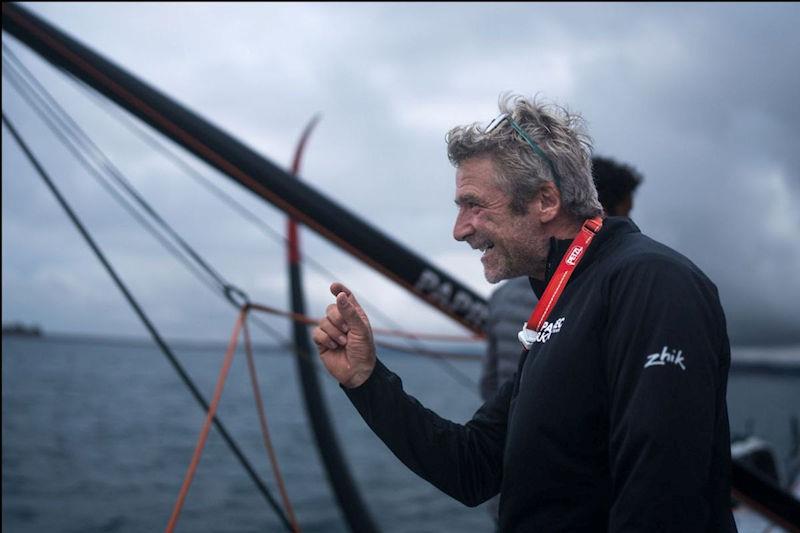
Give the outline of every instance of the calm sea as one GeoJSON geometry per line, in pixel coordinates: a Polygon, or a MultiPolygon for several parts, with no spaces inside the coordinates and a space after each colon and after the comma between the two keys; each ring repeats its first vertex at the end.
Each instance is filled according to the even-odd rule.
{"type": "MultiPolygon", "coordinates": [[[[158,349],[146,345],[103,343],[81,339],[4,337],[2,341],[2,525],[4,532],[139,532],[164,530],[205,416],[158,349]]],[[[409,472],[366,427],[332,379],[321,373],[320,380],[343,450],[372,515],[383,532],[493,531],[492,522],[485,507],[465,508],[409,472]]],[[[261,350],[256,359],[271,435],[293,504],[304,532],[334,532],[347,530],[328,485],[307,421],[292,358],[283,352],[261,350]]],[[[212,431],[178,525],[178,531],[227,532],[282,531],[281,524],[219,435],[212,431]]],[[[773,444],[781,461],[787,458],[794,443],[790,419],[800,417],[800,373],[781,374],[757,369],[732,372],[728,391],[732,432],[753,431],[773,444]]],[[[478,397],[452,379],[433,360],[386,352],[381,358],[403,378],[406,389],[439,414],[457,421],[467,420],[479,405],[478,397]]],[[[234,361],[219,409],[221,419],[277,498],[277,494],[262,441],[244,356],[241,352],[234,361]]],[[[180,360],[206,396],[210,399],[223,354],[221,348],[176,348],[180,360]]],[[[477,381],[480,365],[472,362],[454,362],[460,371],[477,381]]],[[[742,530],[762,531],[763,524],[750,521],[742,530]]]]}

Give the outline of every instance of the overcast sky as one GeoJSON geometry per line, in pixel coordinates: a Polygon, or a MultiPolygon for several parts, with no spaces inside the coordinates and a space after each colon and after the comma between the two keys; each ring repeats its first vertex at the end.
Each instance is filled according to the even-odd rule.
{"type": "MultiPolygon", "coordinates": [[[[27,6],[63,30],[231,133],[275,163],[287,168],[299,132],[316,111],[324,115],[309,143],[301,176],[310,184],[488,297],[493,287],[484,281],[478,253],[452,239],[454,171],[446,159],[444,135],[455,124],[492,120],[501,91],[536,95],[584,114],[596,152],[634,165],[645,177],[631,216],[644,232],[687,255],[717,283],[735,344],[800,343],[800,105],[800,4],[306,4],[92,4],[46,3],[27,6]]],[[[35,323],[50,331],[143,335],[144,329],[4,129],[2,155],[2,321],[35,323]]],[[[152,204],[210,263],[258,302],[282,308],[288,307],[283,245],[271,239],[124,128],[111,112],[4,32],[3,40],[37,75],[152,204]]],[[[59,144],[8,83],[3,71],[3,110],[18,127],[165,336],[224,340],[235,318],[233,310],[203,286],[111,199],[59,144]]],[[[304,251],[352,287],[370,309],[409,329],[455,333],[464,331],[307,230],[304,251]]],[[[186,160],[281,232],[285,216],[200,162],[186,160]]],[[[306,276],[310,315],[322,314],[331,277],[307,265],[306,276]]],[[[285,322],[270,318],[270,323],[285,331],[285,322]]],[[[374,314],[373,324],[387,324],[374,314]]]]}

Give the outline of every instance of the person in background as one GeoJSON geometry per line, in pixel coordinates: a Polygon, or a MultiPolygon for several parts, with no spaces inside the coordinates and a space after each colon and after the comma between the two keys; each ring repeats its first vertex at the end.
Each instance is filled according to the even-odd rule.
{"type": "Polygon", "coordinates": [[[592,161],[592,175],[598,194],[598,198],[608,216],[620,216],[629,217],[633,206],[633,195],[643,180],[642,175],[635,169],[628,165],[603,156],[593,156],[592,161]]]}

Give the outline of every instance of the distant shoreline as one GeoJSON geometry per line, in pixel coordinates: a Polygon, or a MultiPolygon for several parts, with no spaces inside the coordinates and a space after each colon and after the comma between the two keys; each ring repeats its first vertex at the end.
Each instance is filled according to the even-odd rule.
{"type": "MultiPolygon", "coordinates": [[[[154,341],[146,337],[139,337],[91,334],[85,333],[43,333],[38,327],[35,333],[20,330],[16,328],[8,328],[4,327],[2,331],[2,337],[23,338],[30,338],[46,342],[75,343],[91,343],[97,345],[143,347],[156,347],[154,341]]],[[[229,341],[219,341],[207,339],[200,340],[180,339],[165,339],[170,346],[186,350],[201,350],[218,348],[224,351],[227,347],[229,341]]],[[[290,348],[290,346],[282,344],[274,344],[254,343],[252,347],[256,350],[277,350],[290,348]]]]}
{"type": "Polygon", "coordinates": [[[11,324],[4,324],[2,327],[2,335],[29,337],[40,337],[44,334],[39,326],[28,326],[18,323],[13,323],[11,324]]]}

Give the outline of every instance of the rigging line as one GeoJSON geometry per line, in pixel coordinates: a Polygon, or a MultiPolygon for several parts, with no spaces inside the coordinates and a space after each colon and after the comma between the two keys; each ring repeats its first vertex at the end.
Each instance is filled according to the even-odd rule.
{"type": "Polygon", "coordinates": [[[434,357],[452,360],[471,361],[480,361],[483,357],[479,354],[468,354],[436,350],[432,350],[425,348],[416,348],[408,347],[376,339],[375,344],[378,346],[409,354],[430,357],[434,357]]]}
{"type": "MultiPolygon", "coordinates": [[[[112,110],[111,115],[116,117],[119,122],[183,170],[188,176],[193,178],[241,215],[262,229],[269,237],[286,243],[288,239],[267,224],[256,215],[220,188],[213,184],[199,172],[186,163],[183,159],[165,146],[157,139],[148,132],[134,123],[130,118],[122,114],[116,106],[111,106],[104,99],[100,98],[77,80],[73,79],[77,86],[105,108],[112,110]]],[[[428,352],[444,371],[463,386],[471,390],[473,394],[479,394],[478,384],[437,352],[426,349],[420,338],[412,333],[408,333],[404,341],[411,350],[428,352]]],[[[370,307],[370,314],[376,316],[395,329],[402,330],[401,326],[376,306],[372,306],[368,300],[361,298],[362,302],[370,307]]],[[[304,260],[318,271],[333,279],[339,278],[318,262],[305,255],[304,260]]]]}
{"type": "Polygon", "coordinates": [[[140,223],[195,275],[215,293],[218,288],[211,285],[211,280],[207,279],[175,246],[153,227],[151,223],[126,200],[102,175],[85,157],[64,132],[60,131],[45,111],[38,107],[38,104],[31,100],[27,91],[19,85],[20,81],[10,65],[4,63],[7,69],[3,72],[7,79],[18,92],[31,106],[34,111],[51,131],[79,161],[89,173],[126,211],[140,223]]]}
{"type": "MultiPolygon", "coordinates": [[[[152,234],[201,281],[214,292],[223,295],[234,307],[239,308],[238,304],[232,301],[228,292],[232,287],[228,282],[212,269],[187,245],[193,257],[213,279],[217,284],[216,288],[210,285],[211,281],[200,274],[196,265],[191,263],[179,250],[160,233],[126,200],[108,182],[106,177],[98,172],[72,142],[86,147],[86,143],[75,138],[75,132],[67,133],[70,129],[79,131],[103,158],[108,159],[71,118],[30,72],[17,60],[21,67],[50,101],[51,105],[41,101],[44,97],[31,87],[31,82],[24,79],[10,63],[3,57],[7,72],[12,75],[8,79],[21,95],[34,109],[51,130],[72,152],[96,180],[136,219],[152,234]],[[40,102],[34,103],[30,98],[38,98],[40,102]],[[73,128],[68,128],[65,123],[73,123],[73,128]],[[21,88],[19,84],[25,84],[28,90],[21,88]],[[58,122],[62,131],[54,124],[54,120],[58,122]]],[[[256,319],[255,323],[271,337],[286,345],[289,341],[276,330],[263,321],[256,319]]],[[[155,215],[157,223],[160,217],[141,199],[151,215],[155,215]]],[[[13,57],[13,52],[4,44],[4,52],[13,57]]],[[[137,195],[130,185],[124,188],[130,194],[137,195]]],[[[95,157],[95,164],[109,172],[107,167],[97,162],[95,157]]],[[[173,238],[183,242],[175,232],[171,231],[173,238]]],[[[116,172],[126,181],[119,171],[116,172]]],[[[167,231],[172,229],[167,226],[167,231]]]]}
{"type": "MultiPolygon", "coordinates": [[[[96,100],[102,102],[103,106],[114,111],[113,115],[117,116],[121,123],[155,149],[171,160],[188,175],[203,185],[215,195],[244,217],[264,230],[269,237],[288,243],[287,238],[276,231],[231,196],[212,183],[199,172],[190,166],[181,158],[148,132],[134,123],[129,117],[125,116],[117,109],[98,97],[81,84],[79,86],[96,100]]],[[[404,342],[409,346],[405,350],[401,347],[396,345],[386,346],[394,349],[423,353],[429,356],[442,367],[444,371],[461,385],[468,389],[474,394],[479,394],[478,383],[473,380],[447,360],[447,356],[442,353],[428,349],[417,335],[410,333],[404,333],[404,342]]],[[[362,302],[370,306],[370,314],[375,315],[396,330],[402,330],[400,325],[363,297],[362,302]]],[[[308,255],[304,255],[304,260],[318,271],[333,279],[338,279],[338,277],[308,255]]]]}
{"type": "Polygon", "coordinates": [[[126,128],[155,150],[171,161],[187,175],[197,181],[230,207],[252,223],[258,226],[271,238],[285,243],[286,238],[262,220],[254,213],[190,165],[182,158],[168,148],[153,135],[134,123],[132,119],[123,113],[118,106],[112,104],[78,80],[72,79],[74,83],[126,128]]]}
{"type": "MultiPolygon", "coordinates": [[[[41,85],[37,86],[41,92],[49,96],[50,104],[40,101],[44,98],[28,85],[28,90],[23,89],[19,84],[27,84],[14,67],[4,58],[9,81],[53,132],[78,159],[96,180],[133,216],[194,274],[215,293],[220,289],[224,291],[228,286],[224,279],[214,278],[219,286],[215,288],[210,285],[210,281],[198,273],[196,266],[190,262],[160,233],[106,181],[105,177],[87,161],[85,156],[74,143],[77,143],[86,148],[88,141],[90,147],[102,155],[100,150],[90,139],[83,143],[75,138],[75,130],[79,131],[84,137],[89,138],[63,109],[41,85]],[[66,126],[69,121],[74,125],[71,129],[66,126]],[[34,102],[31,98],[38,98],[39,102],[34,102]]],[[[418,342],[415,335],[408,333],[406,341],[410,349],[404,350],[399,346],[385,346],[403,351],[410,351],[429,356],[444,368],[446,372],[461,385],[473,391],[477,391],[477,384],[446,359],[447,355],[426,348],[418,342]]],[[[275,329],[253,316],[256,323],[284,344],[288,342],[275,329]]],[[[108,167],[100,167],[109,172],[108,167]]],[[[5,52],[12,53],[6,48],[5,52]]]]}
{"type": "Polygon", "coordinates": [[[243,332],[248,366],[255,398],[259,420],[265,445],[291,524],[291,532],[300,533],[300,529],[285,487],[268,433],[266,418],[258,386],[255,365],[253,359],[247,322],[250,306],[246,302],[240,309],[224,356],[222,365],[216,383],[209,410],[200,431],[197,442],[166,528],[166,533],[173,533],[180,515],[205,447],[210,430],[211,422],[218,408],[221,397],[239,342],[239,335],[243,332]]]}
{"type": "MultiPolygon", "coordinates": [[[[56,111],[50,111],[55,115],[61,115],[66,118],[61,118],[62,128],[64,121],[73,125],[71,129],[76,130],[86,138],[95,151],[99,153],[106,161],[110,161],[81,129],[80,127],[58,103],[41,84],[36,77],[24,64],[4,42],[3,45],[4,51],[8,57],[12,58],[23,72],[27,74],[29,86],[33,85],[38,88],[39,94],[34,90],[28,91],[42,99],[47,99],[52,105],[41,104],[47,107],[56,109],[56,111]]],[[[237,310],[240,304],[232,301],[229,290],[233,288],[222,276],[212,269],[189,247],[189,253],[214,279],[223,295],[237,310]]],[[[260,319],[254,317],[253,322],[255,323],[270,336],[283,344],[288,344],[288,340],[276,330],[260,319]]],[[[165,246],[167,246],[187,267],[189,265],[183,255],[179,253],[175,254],[175,249],[173,244],[167,245],[158,233],[154,233],[165,246]]],[[[82,84],[78,84],[76,79],[70,78],[76,83],[79,89],[86,91],[82,84]]],[[[183,240],[173,231],[173,237],[180,242],[183,240]]],[[[147,225],[140,216],[135,217],[144,225],[147,225]]],[[[151,208],[151,215],[160,218],[151,208]]],[[[189,267],[196,276],[197,273],[194,267],[189,267]]],[[[128,193],[136,196],[135,190],[128,193]]],[[[129,182],[118,172],[123,180],[129,182]]],[[[28,92],[22,92],[24,97],[28,92]]],[[[168,226],[166,230],[172,230],[168,226]]],[[[215,293],[217,289],[212,288],[215,293]]],[[[145,207],[150,208],[148,207],[145,202],[145,207]]],[[[85,142],[81,143],[86,146],[85,142]]],[[[236,291],[242,292],[236,289],[236,291]]]]}
{"type": "MultiPolygon", "coordinates": [[[[151,147],[171,161],[187,175],[197,181],[244,218],[262,229],[267,236],[284,244],[288,244],[288,238],[270,226],[249,209],[190,165],[172,150],[145,129],[138,125],[116,105],[112,105],[107,98],[102,97],[80,80],[70,76],[69,78],[74,84],[100,107],[104,108],[107,113],[151,147]]],[[[332,279],[339,279],[339,277],[307,254],[303,259],[314,269],[332,279]]],[[[370,305],[370,314],[375,315],[391,325],[396,331],[402,331],[401,326],[381,311],[379,307],[370,305]]],[[[417,337],[412,333],[398,334],[413,339],[417,337]]],[[[362,296],[360,300],[363,304],[371,304],[362,296]]],[[[477,334],[474,338],[481,339],[477,334]]]]}
{"type": "Polygon", "coordinates": [[[425,298],[424,292],[416,287],[414,275],[426,267],[443,277],[476,302],[478,310],[485,308],[483,298],[418,256],[312,188],[305,185],[287,182],[287,173],[236,139],[170,98],[56,29],[20,6],[3,4],[4,22],[8,19],[7,29],[53,65],[71,72],[108,97],[254,193],[300,220],[323,237],[331,241],[466,327],[476,331],[481,329],[481,316],[468,316],[463,308],[454,308],[437,299],[425,298]],[[390,261],[391,253],[409,260],[410,270],[401,268],[390,261]],[[320,205],[321,212],[317,213],[312,204],[320,205]]]}
{"type": "Polygon", "coordinates": [[[38,91],[38,96],[42,99],[43,103],[57,119],[65,129],[70,130],[72,138],[89,153],[97,165],[105,170],[139,205],[146,212],[176,241],[181,248],[213,278],[222,288],[230,285],[217,271],[206,262],[202,258],[149,204],[133,186],[130,182],[88,135],[39,82],[35,77],[18,59],[8,47],[4,45],[4,50],[17,66],[27,80],[30,87],[38,91]]]}
{"type": "Polygon", "coordinates": [[[174,531],[181,511],[201,458],[211,426],[211,422],[216,413],[224,387],[237,348],[239,334],[247,313],[247,309],[245,305],[238,314],[216,383],[211,402],[202,426],[200,434],[182,483],[165,531],[170,533],[174,531]]]}
{"type": "MultiPolygon", "coordinates": [[[[374,334],[402,338],[406,339],[411,338],[413,339],[458,342],[473,342],[477,339],[470,337],[440,334],[414,333],[383,328],[371,328],[374,334]]],[[[321,319],[318,317],[310,317],[304,314],[295,312],[282,310],[261,304],[251,303],[251,307],[265,313],[279,316],[291,319],[292,321],[301,323],[308,326],[313,326],[318,324],[321,319]]]]}
{"type": "MultiPolygon", "coordinates": [[[[285,245],[289,243],[286,236],[274,229],[251,210],[245,206],[190,165],[181,157],[145,129],[138,125],[117,106],[113,105],[79,80],[71,78],[76,85],[123,125],[147,144],[170,160],[190,177],[197,181],[244,218],[260,228],[269,237],[285,245]]],[[[313,269],[331,279],[340,279],[337,275],[315,260],[310,256],[304,254],[304,262],[308,263],[313,269]]],[[[378,307],[371,306],[370,314],[382,315],[378,307]]],[[[394,322],[387,316],[383,315],[379,317],[389,323],[394,322]]],[[[359,299],[364,304],[370,304],[363,296],[359,299]]],[[[391,324],[397,329],[401,329],[395,324],[391,324]]]]}
{"type": "MultiPolygon", "coordinates": [[[[445,358],[439,357],[436,353],[426,349],[421,341],[417,336],[411,334],[403,341],[412,348],[416,350],[428,351],[430,356],[431,354],[434,361],[448,374],[461,385],[471,390],[473,394],[478,394],[478,384],[445,358]]],[[[396,323],[382,312],[371,309],[370,312],[373,313],[397,329],[400,329],[396,323]]],[[[190,176],[195,177],[200,173],[193,171],[188,172],[190,176]]],[[[167,149],[163,147],[157,149],[163,153],[168,153],[167,149]]],[[[170,154],[168,157],[174,161],[177,156],[170,154]]],[[[6,49],[11,56],[13,53],[6,45],[6,49]]],[[[259,221],[259,227],[267,226],[264,223],[259,221]]],[[[252,218],[259,219],[248,211],[247,212],[252,218]]],[[[257,321],[262,327],[266,327],[265,323],[257,321]]],[[[189,246],[190,254],[195,255],[193,250],[189,246]]],[[[201,266],[203,266],[203,262],[197,256],[196,259],[200,261],[201,266]]],[[[178,242],[185,244],[179,237],[175,237],[180,241],[178,242]]],[[[207,183],[207,181],[203,178],[201,183],[207,183]]],[[[335,278],[330,272],[326,272],[327,274],[332,276],[335,278]]],[[[47,92],[43,87],[41,90],[46,93],[47,92]]],[[[213,275],[216,274],[212,271],[208,271],[213,275]]],[[[186,166],[182,165],[181,166],[186,170],[186,166]]],[[[236,204],[236,202],[231,199],[229,200],[236,204]]],[[[167,225],[168,231],[172,230],[167,225]]],[[[220,280],[217,276],[217,281],[220,282],[220,280]]],[[[78,87],[83,87],[79,83],[78,87]]],[[[321,265],[317,265],[325,270],[321,265]]],[[[148,209],[146,202],[144,204],[148,209]]],[[[272,230],[270,232],[278,233],[272,230]]],[[[58,103],[54,103],[57,107],[58,103]]],[[[134,196],[138,197],[134,192],[134,196]]],[[[138,133],[141,138],[141,133],[138,133]]],[[[218,188],[214,187],[215,191],[218,188]]],[[[226,288],[229,285],[225,284],[226,288]]],[[[223,284],[224,280],[222,280],[223,284]]]]}
{"type": "MultiPolygon", "coordinates": [[[[3,111],[2,116],[2,122],[8,129],[40,176],[104,267],[144,325],[190,391],[193,396],[202,407],[205,412],[209,412],[209,405],[192,380],[125,285],[96,243],[54,183],[36,158],[3,111]]],[[[265,484],[260,478],[219,419],[215,415],[213,422],[223,438],[252,479],[261,493],[267,500],[286,527],[291,530],[289,522],[265,484]]]]}
{"type": "Polygon", "coordinates": [[[277,458],[269,433],[264,405],[257,377],[257,372],[253,355],[253,350],[247,322],[247,316],[246,314],[242,325],[248,368],[251,379],[252,388],[260,425],[265,446],[281,496],[284,506],[293,529],[296,533],[300,533],[300,528],[280,470],[277,458]]]}

